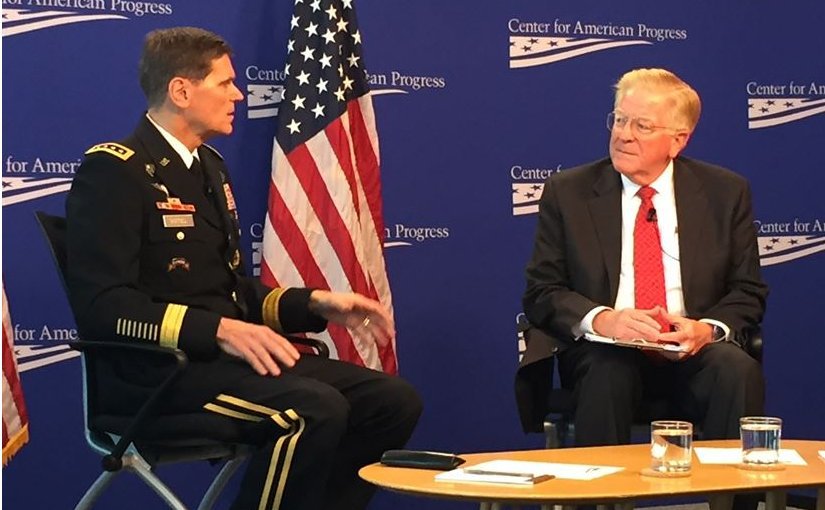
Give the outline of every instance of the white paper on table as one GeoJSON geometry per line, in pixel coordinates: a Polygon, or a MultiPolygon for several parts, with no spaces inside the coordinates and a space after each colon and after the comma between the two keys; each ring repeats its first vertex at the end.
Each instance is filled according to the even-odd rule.
{"type": "Polygon", "coordinates": [[[824,460],[825,460],[825,450],[821,450],[818,452],[820,457],[821,458],[824,460]]]}
{"type": "Polygon", "coordinates": [[[530,475],[535,478],[545,475],[551,475],[558,479],[581,480],[591,480],[624,470],[623,467],[538,462],[505,460],[495,460],[479,464],[460,468],[439,474],[435,476],[436,481],[496,483],[513,483],[517,484],[528,483],[530,475]],[[467,473],[473,470],[477,473],[467,473]]]}
{"type": "MultiPolygon", "coordinates": [[[[695,447],[694,450],[701,464],[737,464],[741,463],[742,457],[742,450],[739,448],[724,448],[702,447],[695,447]]],[[[807,463],[795,449],[780,449],[779,454],[779,462],[788,465],[807,465],[807,463]]]]}

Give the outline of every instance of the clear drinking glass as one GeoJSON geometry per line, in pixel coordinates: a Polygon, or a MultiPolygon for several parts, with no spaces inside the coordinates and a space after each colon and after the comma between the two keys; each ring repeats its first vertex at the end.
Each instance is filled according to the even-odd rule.
{"type": "Polygon", "coordinates": [[[782,420],[776,417],[753,416],[740,418],[740,434],[742,445],[742,462],[745,466],[754,467],[765,467],[774,466],[779,463],[779,456],[781,437],[782,420]]]}
{"type": "Polygon", "coordinates": [[[693,426],[690,422],[683,421],[661,420],[651,422],[651,470],[656,473],[667,474],[680,474],[689,473],[691,468],[692,452],[693,426]]]}

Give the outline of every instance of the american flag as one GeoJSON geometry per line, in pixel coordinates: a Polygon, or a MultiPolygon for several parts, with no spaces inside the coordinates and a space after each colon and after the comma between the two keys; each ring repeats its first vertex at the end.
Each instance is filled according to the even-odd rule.
{"type": "MultiPolygon", "coordinates": [[[[288,48],[285,88],[279,111],[279,122],[273,149],[271,178],[265,223],[261,277],[264,283],[275,286],[296,286],[357,292],[379,301],[392,311],[391,295],[382,249],[384,238],[378,144],[372,101],[368,90],[362,55],[362,42],[351,0],[296,0],[288,48]]],[[[398,372],[395,344],[382,347],[363,341],[341,326],[331,325],[323,338],[339,359],[390,373],[398,372]]]]}
{"type": "Polygon", "coordinates": [[[21,386],[16,359],[14,353],[14,335],[4,288],[2,288],[2,365],[3,371],[2,394],[2,462],[4,466],[11,458],[29,439],[28,424],[28,418],[21,386]]]}

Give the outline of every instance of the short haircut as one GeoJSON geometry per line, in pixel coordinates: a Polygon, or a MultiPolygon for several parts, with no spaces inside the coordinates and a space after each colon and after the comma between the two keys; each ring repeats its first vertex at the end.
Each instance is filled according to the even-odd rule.
{"type": "Polygon", "coordinates": [[[615,90],[615,106],[619,103],[626,93],[632,88],[640,88],[664,94],[672,103],[671,121],[675,124],[675,128],[682,129],[692,132],[698,123],[701,112],[701,101],[697,92],[685,82],[676,75],[668,70],[656,68],[644,68],[632,70],[624,74],[614,86],[615,90]]]}
{"type": "Polygon", "coordinates": [[[155,30],[147,34],[139,65],[139,77],[140,85],[150,107],[160,105],[165,99],[169,82],[175,77],[181,77],[193,80],[202,80],[210,73],[213,61],[225,55],[231,55],[231,48],[223,38],[211,32],[196,27],[175,27],[155,30]]]}

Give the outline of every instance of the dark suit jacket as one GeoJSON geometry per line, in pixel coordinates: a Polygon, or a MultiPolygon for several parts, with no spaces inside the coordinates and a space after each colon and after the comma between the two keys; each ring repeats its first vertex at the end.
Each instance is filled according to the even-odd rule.
{"type": "MultiPolygon", "coordinates": [[[[239,251],[240,233],[238,217],[228,172],[221,156],[209,146],[201,146],[198,151],[209,193],[158,131],[144,116],[131,136],[118,143],[101,144],[90,149],[76,175],[67,200],[67,281],[72,307],[81,335],[87,339],[161,342],[174,336],[174,343],[194,360],[209,360],[219,354],[215,336],[221,316],[259,323],[265,322],[263,303],[272,290],[244,274],[239,251]]],[[[292,289],[281,294],[278,309],[284,331],[322,330],[327,322],[307,310],[309,290],[292,289]]]]}
{"type": "MultiPolygon", "coordinates": [[[[519,372],[519,378],[534,381],[543,379],[530,370],[546,371],[546,360],[573,342],[571,330],[590,310],[599,305],[613,306],[618,291],[621,257],[621,177],[608,158],[555,174],[546,181],[540,204],[539,219],[532,258],[527,267],[527,287],[523,300],[524,311],[532,324],[541,330],[540,339],[529,342],[519,372]]],[[[674,160],[674,189],[679,232],[680,264],[686,316],[694,319],[707,318],[721,321],[731,328],[732,340],[738,342],[761,322],[768,290],[761,278],[749,187],[745,179],[729,170],[685,157],[674,160]]],[[[519,404],[525,429],[534,430],[547,411],[541,408],[551,383],[548,376],[545,388],[522,389],[519,404]]]]}

